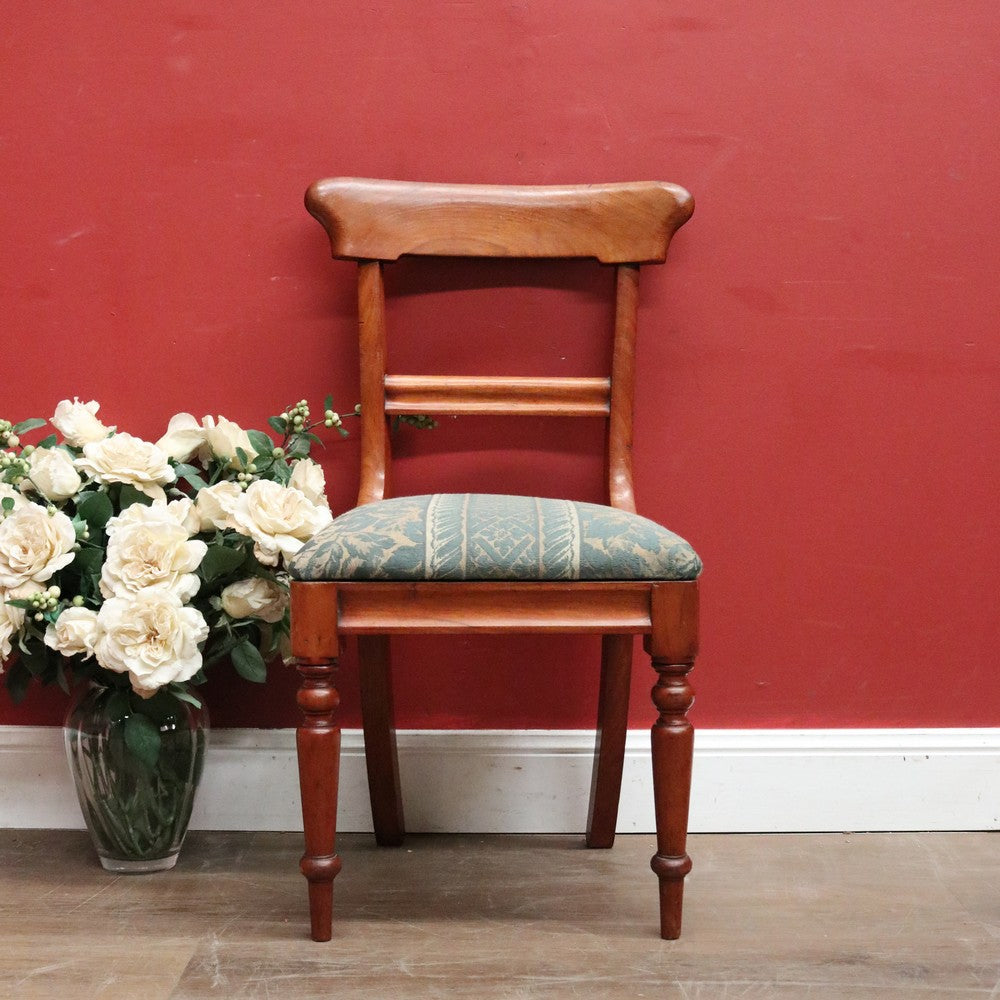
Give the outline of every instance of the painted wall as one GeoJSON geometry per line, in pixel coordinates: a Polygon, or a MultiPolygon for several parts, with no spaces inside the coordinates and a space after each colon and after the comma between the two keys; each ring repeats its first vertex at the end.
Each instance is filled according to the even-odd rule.
{"type": "MultiPolygon", "coordinates": [[[[636,462],[641,510],[691,539],[705,558],[703,655],[696,672],[699,726],[995,726],[1000,683],[997,609],[998,392],[1000,388],[996,132],[1000,23],[993,0],[728,4],[719,0],[530,0],[508,3],[300,0],[296,5],[54,1],[8,5],[0,42],[1,416],[49,415],[63,396],[99,399],[105,421],[155,439],[173,412],[220,413],[252,427],[303,394],[318,403],[329,389],[345,410],[357,399],[350,266],[330,263],[322,232],[300,207],[306,183],[333,174],[481,182],[548,183],[659,178],[687,185],[699,204],[664,267],[644,276],[636,462]]],[[[398,710],[404,727],[572,727],[589,725],[596,699],[590,642],[530,639],[400,643],[398,710]]],[[[503,312],[467,272],[461,311],[434,318],[439,296],[404,272],[392,316],[419,324],[396,358],[461,370],[486,345],[499,345],[506,371],[521,352],[552,374],[589,374],[603,355],[589,340],[606,322],[593,293],[607,278],[597,267],[580,282],[556,273],[528,297],[541,323],[524,306],[503,312]],[[552,329],[564,308],[571,332],[552,329]]],[[[468,419],[400,439],[402,492],[448,487],[547,491],[562,486],[596,499],[601,449],[588,426],[486,425],[468,419]],[[526,444],[534,463],[524,475],[513,472],[511,445],[526,444]]],[[[222,673],[208,691],[217,725],[293,725],[292,678],[279,666],[265,689],[222,673]]],[[[326,462],[334,507],[348,506],[356,485],[357,440],[331,445],[326,462]]],[[[58,723],[63,696],[45,691],[15,710],[0,698],[0,722],[58,723]]],[[[344,724],[357,725],[355,664],[343,666],[344,724]]],[[[637,664],[633,725],[648,723],[647,668],[637,664]]]]}

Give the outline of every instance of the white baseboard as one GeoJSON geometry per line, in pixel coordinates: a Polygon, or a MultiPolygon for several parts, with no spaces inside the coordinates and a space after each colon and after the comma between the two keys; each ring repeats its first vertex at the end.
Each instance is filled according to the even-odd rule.
{"type": "MultiPolygon", "coordinates": [[[[1000,729],[704,730],[697,732],[690,828],[694,832],[796,832],[886,830],[976,830],[1000,828],[1000,729]]],[[[398,738],[407,828],[414,832],[576,833],[585,827],[594,733],[577,731],[476,731],[401,731],[398,738]]],[[[251,830],[301,830],[293,730],[213,730],[205,772],[192,821],[192,829],[251,830]]],[[[0,726],[0,828],[80,828],[82,821],[65,760],[60,728],[0,726]]],[[[647,731],[629,733],[618,828],[620,832],[651,832],[653,815],[647,731]]],[[[339,828],[344,831],[370,831],[362,737],[359,731],[344,731],[339,828]]]]}

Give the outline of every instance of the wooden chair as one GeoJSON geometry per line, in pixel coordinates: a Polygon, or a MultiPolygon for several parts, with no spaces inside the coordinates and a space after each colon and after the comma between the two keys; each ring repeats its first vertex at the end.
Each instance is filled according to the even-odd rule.
{"type": "Polygon", "coordinates": [[[312,935],[318,942],[331,937],[333,880],[342,865],[335,851],[340,733],[333,716],[339,701],[333,676],[344,638],[357,636],[366,758],[377,843],[399,845],[404,835],[390,680],[389,636],[402,634],[554,632],[603,635],[596,749],[587,835],[589,847],[612,846],[622,774],[633,635],[640,634],[658,677],[651,696],[658,714],[651,731],[657,850],[651,865],[659,880],[661,936],[674,939],[680,935],[683,881],[691,865],[685,850],[693,736],[686,714],[694,699],[687,679],[697,648],[699,559],[684,540],[635,514],[631,461],[634,353],[640,264],[663,263],[672,234],[691,216],[693,201],[684,189],[660,182],[554,187],[448,185],[339,178],[314,183],[305,204],[329,234],[334,258],[357,261],[360,329],[362,470],[358,507],[339,517],[304,547],[291,564],[292,646],[302,681],[297,700],[305,716],[297,734],[305,839],[302,870],[308,881],[312,935]],[[403,256],[503,258],[593,258],[617,270],[611,371],[608,378],[462,377],[387,373],[383,268],[403,256]],[[390,455],[387,419],[400,414],[485,414],[605,416],[607,423],[607,506],[546,499],[457,495],[386,499],[390,455]]]}

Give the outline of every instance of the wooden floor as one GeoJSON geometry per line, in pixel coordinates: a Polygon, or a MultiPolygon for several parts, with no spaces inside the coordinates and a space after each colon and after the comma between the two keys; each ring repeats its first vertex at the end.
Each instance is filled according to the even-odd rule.
{"type": "Polygon", "coordinates": [[[652,838],[621,835],[612,851],[586,851],[575,837],[416,836],[402,849],[377,849],[366,836],[342,837],[334,941],[322,945],[308,941],[304,881],[297,873],[300,835],[192,833],[175,871],[151,876],[111,876],[98,867],[85,835],[74,831],[0,831],[0,997],[140,1000],[370,998],[656,998],[660,1000],[784,1000],[1000,998],[1000,835],[987,834],[696,836],[689,845],[696,867],[689,878],[684,937],[668,944],[656,936],[655,880],[648,867],[652,838]]]}

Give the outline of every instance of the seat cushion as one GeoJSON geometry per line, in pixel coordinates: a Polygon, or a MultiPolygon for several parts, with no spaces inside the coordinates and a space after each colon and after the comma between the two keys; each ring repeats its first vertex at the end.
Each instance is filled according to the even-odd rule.
{"type": "Polygon", "coordinates": [[[650,520],[628,512],[596,504],[543,498],[476,494],[439,494],[386,500],[363,505],[340,516],[315,535],[292,560],[289,567],[292,577],[301,580],[463,581],[486,580],[688,580],[698,577],[702,563],[690,545],[683,539],[650,520]]]}

